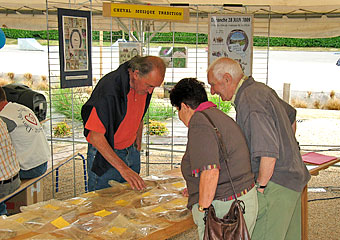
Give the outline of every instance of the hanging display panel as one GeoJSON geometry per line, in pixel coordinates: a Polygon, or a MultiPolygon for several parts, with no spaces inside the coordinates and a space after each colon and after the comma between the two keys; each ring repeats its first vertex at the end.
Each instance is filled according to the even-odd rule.
{"type": "Polygon", "coordinates": [[[120,42],[119,45],[119,64],[121,64],[129,60],[138,55],[141,56],[142,56],[142,46],[140,42],[120,42]]]}
{"type": "Polygon", "coordinates": [[[159,53],[159,57],[161,57],[164,61],[166,65],[166,67],[171,68],[185,68],[187,67],[187,63],[188,53],[187,47],[164,47],[160,46],[159,48],[158,46],[159,53]]]}
{"type": "Polygon", "coordinates": [[[244,72],[248,76],[252,74],[253,36],[253,15],[209,15],[209,65],[216,59],[220,57],[228,57],[233,59],[239,62],[244,72]]]}
{"type": "Polygon", "coordinates": [[[65,88],[85,86],[91,86],[92,84],[91,48],[91,20],[89,11],[83,11],[59,8],[58,13],[59,46],[60,68],[60,76],[61,88],[65,88]]]}

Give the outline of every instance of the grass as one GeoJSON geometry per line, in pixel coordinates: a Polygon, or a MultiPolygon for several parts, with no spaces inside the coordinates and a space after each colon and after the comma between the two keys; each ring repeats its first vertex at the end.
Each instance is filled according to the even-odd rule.
{"type": "MultiPolygon", "coordinates": [[[[159,121],[163,121],[168,119],[174,116],[174,111],[172,106],[168,103],[157,102],[152,99],[149,106],[147,114],[149,114],[149,119],[152,120],[159,121]]],[[[147,115],[145,115],[144,119],[144,123],[147,123],[147,115]]]]}
{"type": "MultiPolygon", "coordinates": [[[[72,119],[72,93],[71,89],[56,89],[52,95],[52,100],[53,106],[57,112],[65,115],[67,119],[72,119]]],[[[75,120],[77,120],[82,121],[81,114],[81,108],[88,98],[88,95],[82,93],[82,89],[78,88],[79,89],[75,88],[73,94],[73,115],[75,120]]]]}

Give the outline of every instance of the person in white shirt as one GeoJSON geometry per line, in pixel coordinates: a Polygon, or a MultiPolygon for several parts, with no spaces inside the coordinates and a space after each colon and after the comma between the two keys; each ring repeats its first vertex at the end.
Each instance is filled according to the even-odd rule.
{"type": "Polygon", "coordinates": [[[4,117],[3,119],[7,126],[8,131],[17,154],[20,165],[20,179],[31,179],[40,176],[46,172],[47,168],[47,163],[50,158],[50,148],[41,124],[32,110],[25,106],[17,103],[8,102],[4,91],[0,86],[0,116],[4,117]]]}

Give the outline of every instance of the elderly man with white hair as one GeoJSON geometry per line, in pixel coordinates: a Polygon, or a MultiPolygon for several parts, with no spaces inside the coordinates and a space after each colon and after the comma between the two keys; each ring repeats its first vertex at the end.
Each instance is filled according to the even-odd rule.
{"type": "Polygon", "coordinates": [[[304,187],[310,179],[310,175],[302,160],[295,136],[296,124],[296,110],[280,98],[274,90],[262,83],[256,81],[250,76],[244,75],[239,63],[231,58],[219,58],[208,67],[208,81],[211,86],[211,93],[220,95],[223,101],[232,101],[236,110],[236,120],[244,133],[250,150],[252,170],[254,174],[258,193],[259,208],[258,217],[252,237],[253,240],[259,239],[264,240],[301,239],[301,193],[304,187]]]}

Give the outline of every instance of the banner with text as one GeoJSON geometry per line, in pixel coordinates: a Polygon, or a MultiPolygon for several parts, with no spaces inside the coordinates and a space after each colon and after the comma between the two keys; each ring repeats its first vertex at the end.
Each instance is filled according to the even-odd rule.
{"type": "Polygon", "coordinates": [[[145,19],[164,20],[180,22],[189,22],[189,8],[169,7],[165,7],[145,5],[129,4],[121,4],[117,3],[103,2],[103,17],[119,17],[126,18],[145,19]]]}

